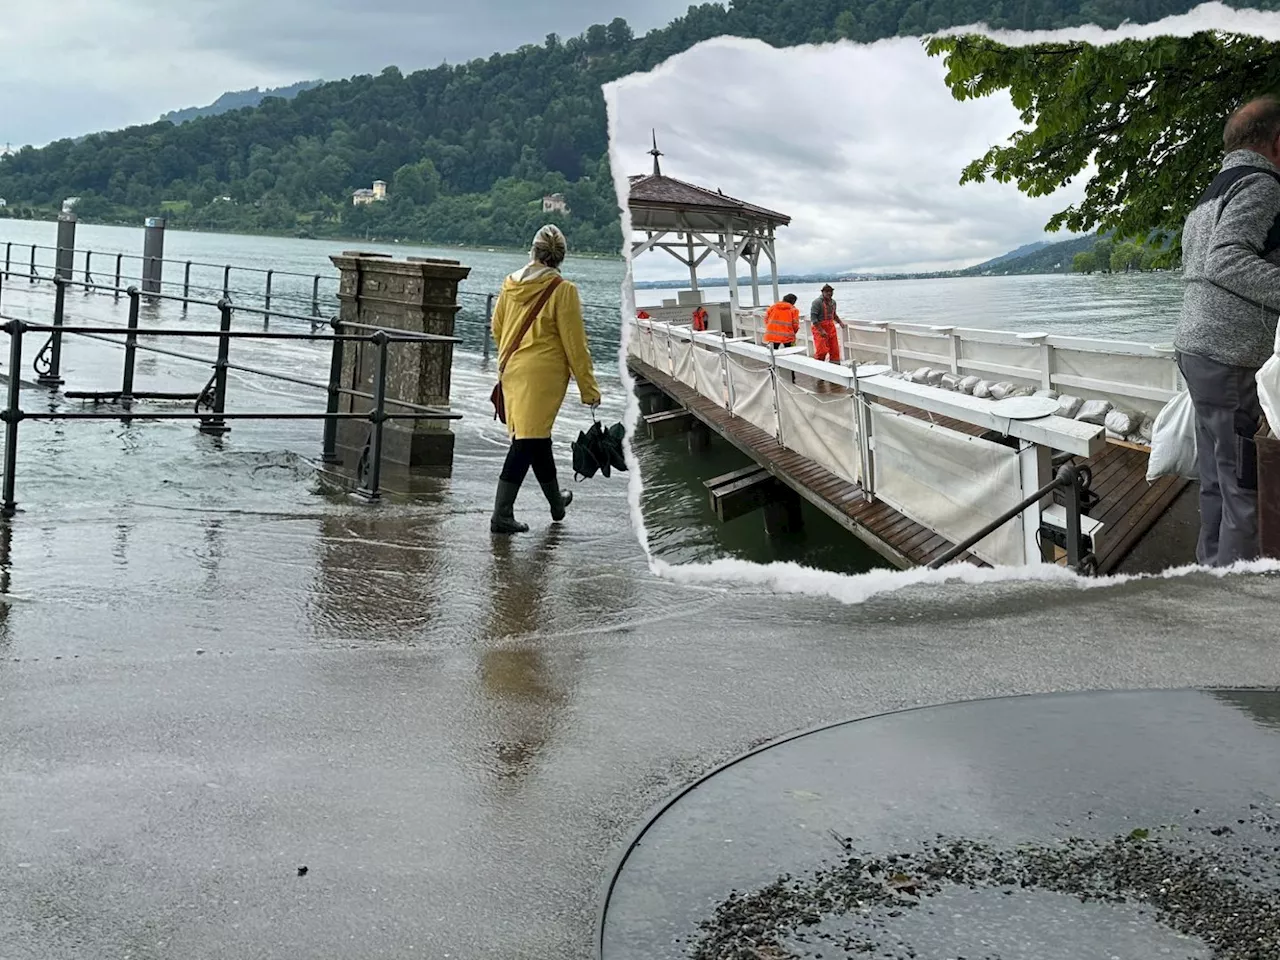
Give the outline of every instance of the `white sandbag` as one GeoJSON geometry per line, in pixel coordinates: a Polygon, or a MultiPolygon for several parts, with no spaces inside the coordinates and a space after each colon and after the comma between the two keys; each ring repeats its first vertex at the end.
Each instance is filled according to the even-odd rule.
{"type": "Polygon", "coordinates": [[[991,399],[991,384],[987,381],[983,380],[979,380],[975,386],[972,394],[975,398],[986,399],[991,399]]]}
{"type": "Polygon", "coordinates": [[[1050,389],[1041,389],[1034,392],[1033,396],[1046,398],[1055,400],[1059,399],[1059,394],[1057,391],[1050,389]]]}
{"type": "Polygon", "coordinates": [[[1105,425],[1107,415],[1112,409],[1112,404],[1108,401],[1090,400],[1083,403],[1074,419],[1083,422],[1098,425],[1105,425]]]}
{"type": "Polygon", "coordinates": [[[1002,400],[1008,397],[1016,387],[1013,383],[1006,381],[1002,381],[992,385],[990,389],[990,395],[992,399],[998,400],[1002,400]]]}
{"type": "Polygon", "coordinates": [[[927,383],[929,375],[931,371],[928,367],[921,367],[912,371],[906,375],[906,379],[910,382],[919,384],[923,384],[927,383]]]}
{"type": "Polygon", "coordinates": [[[1074,419],[1076,415],[1080,410],[1084,402],[1081,398],[1068,395],[1062,395],[1058,398],[1059,403],[1056,415],[1063,418],[1074,419]]]}
{"type": "Polygon", "coordinates": [[[957,375],[949,373],[944,373],[939,384],[942,388],[952,391],[957,391],[961,378],[957,375]]]}
{"type": "Polygon", "coordinates": [[[1151,450],[1146,478],[1150,482],[1162,476],[1176,476],[1191,479],[1198,479],[1194,407],[1188,392],[1184,389],[1165,405],[1155,419],[1152,431],[1151,450]]]}
{"type": "Polygon", "coordinates": [[[1114,408],[1104,417],[1104,423],[1108,431],[1116,433],[1121,438],[1126,437],[1136,431],[1140,421],[1138,415],[1118,408],[1114,408]]]}
{"type": "Polygon", "coordinates": [[[960,380],[957,388],[959,392],[969,395],[973,395],[975,387],[980,383],[980,378],[976,376],[966,376],[960,380]]]}

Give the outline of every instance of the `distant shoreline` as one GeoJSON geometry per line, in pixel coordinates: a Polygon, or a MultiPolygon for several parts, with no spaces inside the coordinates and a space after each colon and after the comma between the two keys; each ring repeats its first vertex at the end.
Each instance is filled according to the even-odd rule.
{"type": "MultiPolygon", "coordinates": [[[[407,240],[403,238],[384,239],[344,235],[302,236],[286,231],[256,230],[252,231],[193,227],[174,224],[166,229],[178,232],[223,236],[268,237],[281,239],[352,244],[367,243],[388,246],[409,246],[473,252],[489,252],[528,255],[528,248],[495,244],[476,245],[456,244],[434,241],[407,240]]],[[[107,226],[141,230],[145,228],[141,223],[92,219],[78,219],[78,223],[89,226],[107,226]]],[[[570,237],[570,259],[581,259],[623,261],[623,255],[594,252],[573,252],[570,237]]],[[[0,216],[0,229],[6,222],[25,223],[57,223],[57,216],[21,217],[0,216]]]]}

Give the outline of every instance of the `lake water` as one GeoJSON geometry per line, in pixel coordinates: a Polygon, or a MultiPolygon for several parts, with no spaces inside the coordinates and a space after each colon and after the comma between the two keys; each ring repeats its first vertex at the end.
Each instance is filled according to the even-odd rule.
{"type": "MultiPolygon", "coordinates": [[[[846,319],[891,320],[1168,343],[1181,303],[1180,274],[1029,276],[864,282],[836,284],[841,313],[846,319]]],[[[429,248],[406,245],[170,232],[165,241],[167,283],[181,283],[181,261],[193,260],[192,285],[212,297],[220,294],[224,276],[219,264],[233,264],[232,298],[261,298],[266,268],[279,271],[272,284],[276,309],[309,314],[314,275],[321,275],[321,296],[327,310],[337,281],[329,255],[352,248],[403,256],[442,256],[460,259],[472,272],[461,286],[459,332],[464,341],[456,375],[455,405],[474,420],[489,446],[501,440],[487,425],[488,366],[479,358],[484,335],[485,300],[525,258],[517,252],[429,248]]],[[[722,526],[711,511],[703,480],[748,464],[746,458],[725,444],[716,444],[708,454],[691,459],[682,437],[653,441],[637,436],[632,443],[646,481],[641,500],[653,553],[672,562],[705,561],[723,556],[756,561],[790,560],[850,574],[883,564],[872,552],[806,503],[804,533],[788,540],[768,540],[759,516],[747,516],[722,526]]],[[[618,260],[570,259],[565,273],[580,286],[586,324],[610,416],[621,416],[624,400],[616,360],[620,343],[619,296],[624,267],[618,260]]],[[[109,282],[116,252],[137,258],[142,248],[142,230],[80,224],[76,247],[94,250],[95,273],[109,282]]],[[[23,244],[54,245],[55,229],[52,223],[0,222],[0,242],[12,241],[14,269],[21,270],[30,254],[23,244]]],[[[674,296],[673,290],[639,290],[636,299],[641,305],[674,296]]],[[[782,292],[795,292],[803,305],[819,294],[816,286],[782,286],[782,292]]],[[[567,444],[582,425],[568,412],[558,433],[567,444]]],[[[300,368],[314,376],[327,369],[321,350],[300,368]]],[[[726,288],[711,288],[712,297],[728,296],[726,288]]],[[[41,250],[42,263],[53,255],[41,250]]]]}

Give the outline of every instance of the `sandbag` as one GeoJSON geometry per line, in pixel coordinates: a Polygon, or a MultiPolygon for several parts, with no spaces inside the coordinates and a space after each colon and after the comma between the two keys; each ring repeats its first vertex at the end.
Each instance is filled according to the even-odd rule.
{"type": "Polygon", "coordinates": [[[910,382],[915,383],[922,384],[926,383],[930,370],[928,367],[921,367],[912,371],[906,375],[906,379],[910,382]]]}
{"type": "Polygon", "coordinates": [[[1068,395],[1063,395],[1058,398],[1059,404],[1056,413],[1057,416],[1069,419],[1074,419],[1076,415],[1080,410],[1083,404],[1083,400],[1081,398],[1068,395]]]}
{"type": "Polygon", "coordinates": [[[991,399],[991,384],[987,381],[983,380],[979,380],[975,386],[972,395],[976,398],[987,399],[991,399]]]}
{"type": "Polygon", "coordinates": [[[959,392],[969,395],[973,395],[975,388],[980,381],[980,378],[976,376],[966,376],[960,380],[957,388],[959,392]]]}
{"type": "Polygon", "coordinates": [[[999,400],[1007,398],[1016,387],[1012,382],[1002,381],[992,385],[990,389],[990,395],[992,399],[999,400]]]}
{"type": "Polygon", "coordinates": [[[1184,389],[1165,405],[1155,419],[1152,431],[1151,449],[1146,478],[1150,482],[1162,476],[1176,476],[1194,480],[1199,477],[1196,441],[1194,407],[1188,391],[1184,389]]]}
{"type": "Polygon", "coordinates": [[[1113,409],[1110,401],[1088,400],[1082,404],[1074,419],[1079,421],[1096,425],[1105,426],[1107,414],[1113,409]]]}
{"type": "Polygon", "coordinates": [[[1129,436],[1137,430],[1140,420],[1138,415],[1118,408],[1114,408],[1105,415],[1104,424],[1107,430],[1115,433],[1122,438],[1129,436]]]}

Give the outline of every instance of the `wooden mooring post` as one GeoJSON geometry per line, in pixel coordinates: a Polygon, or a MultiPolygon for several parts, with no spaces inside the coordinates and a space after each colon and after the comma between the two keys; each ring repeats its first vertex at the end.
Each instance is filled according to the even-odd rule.
{"type": "Polygon", "coordinates": [[[1260,550],[1262,556],[1280,559],[1280,441],[1265,423],[1255,438],[1258,472],[1258,515],[1260,550]]]}

